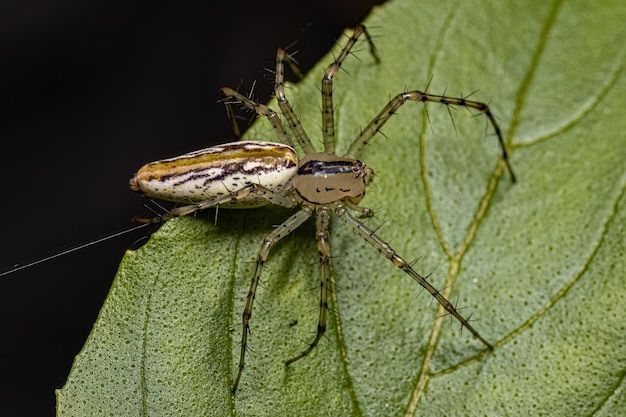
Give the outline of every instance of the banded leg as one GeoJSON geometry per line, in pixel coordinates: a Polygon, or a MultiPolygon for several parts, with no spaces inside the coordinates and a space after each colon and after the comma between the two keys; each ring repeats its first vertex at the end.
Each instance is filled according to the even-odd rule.
{"type": "Polygon", "coordinates": [[[288,365],[308,355],[317,345],[319,341],[326,331],[328,304],[327,294],[328,290],[328,282],[330,274],[329,267],[331,252],[328,230],[329,230],[330,212],[328,206],[322,206],[316,209],[317,216],[316,221],[316,236],[319,256],[320,258],[320,274],[321,278],[320,285],[320,309],[317,329],[317,333],[314,339],[309,345],[307,349],[300,354],[286,361],[287,366],[288,365]]]}
{"type": "Polygon", "coordinates": [[[291,106],[286,97],[284,89],[284,64],[287,63],[294,69],[295,64],[285,49],[279,48],[276,54],[276,69],[274,91],[279,106],[290,128],[296,137],[298,142],[305,154],[315,153],[316,151],[298,118],[295,114],[291,106]]]}
{"type": "Polygon", "coordinates": [[[360,25],[355,28],[353,33],[335,61],[328,66],[321,80],[322,86],[322,124],[324,147],[326,153],[335,153],[335,142],[334,109],[332,95],[333,89],[332,80],[339,70],[343,62],[349,55],[351,50],[361,35],[364,35],[369,45],[370,52],[378,64],[379,59],[373,42],[369,34],[366,30],[365,26],[360,25]]]}
{"type": "Polygon", "coordinates": [[[449,313],[453,316],[467,329],[478,339],[490,349],[493,349],[492,345],[482,337],[444,296],[423,277],[419,274],[383,240],[361,222],[356,219],[349,213],[345,207],[341,205],[337,205],[334,210],[341,220],[350,228],[381,253],[384,257],[392,262],[397,267],[413,278],[419,284],[431,294],[445,309],[449,313]]]}
{"type": "Polygon", "coordinates": [[[172,218],[184,216],[191,214],[195,212],[215,207],[244,199],[249,197],[253,194],[273,204],[288,208],[294,207],[297,203],[292,197],[283,195],[259,184],[254,183],[238,190],[217,198],[200,202],[193,204],[184,206],[176,207],[163,215],[152,218],[133,218],[134,221],[140,223],[158,223],[163,222],[172,218]]]}
{"type": "Polygon", "coordinates": [[[487,104],[462,98],[456,98],[438,95],[434,95],[415,90],[396,95],[383,109],[367,126],[362,132],[352,143],[346,154],[343,156],[354,158],[358,155],[363,148],[376,134],[389,119],[406,101],[433,102],[448,105],[457,105],[475,109],[485,114],[492,126],[497,136],[502,152],[502,156],[510,175],[512,182],[516,182],[516,178],[509,161],[508,154],[500,128],[496,121],[487,104]]]}
{"type": "Polygon", "coordinates": [[[235,393],[239,384],[245,364],[245,356],[248,340],[248,336],[250,327],[249,323],[252,315],[252,310],[259,281],[263,266],[269,255],[270,249],[281,239],[295,230],[305,221],[311,217],[312,213],[312,208],[307,205],[303,205],[301,210],[297,212],[266,236],[262,244],[257,257],[255,273],[251,281],[244,311],[242,317],[242,323],[243,329],[242,333],[240,357],[237,375],[231,392],[235,393]]]}
{"type": "MultiPolygon", "coordinates": [[[[280,119],[279,115],[273,110],[267,106],[256,102],[228,87],[222,87],[219,92],[227,99],[233,99],[240,103],[244,106],[252,110],[257,114],[261,116],[265,116],[272,126],[280,142],[288,146],[294,147],[294,143],[289,135],[280,119]]],[[[227,102],[227,107],[234,103],[232,102],[227,102]]]]}

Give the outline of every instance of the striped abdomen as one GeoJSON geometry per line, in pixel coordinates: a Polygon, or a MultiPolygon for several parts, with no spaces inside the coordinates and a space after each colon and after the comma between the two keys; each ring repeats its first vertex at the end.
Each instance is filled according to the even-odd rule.
{"type": "MultiPolygon", "coordinates": [[[[184,203],[191,203],[209,200],[238,190],[254,182],[284,195],[291,190],[293,178],[297,171],[298,161],[297,155],[291,147],[277,143],[265,142],[247,142],[243,141],[220,145],[186,154],[173,158],[161,160],[144,165],[129,182],[131,190],[139,192],[153,198],[184,203]]],[[[268,205],[268,201],[252,195],[229,205],[230,208],[268,205]]]]}

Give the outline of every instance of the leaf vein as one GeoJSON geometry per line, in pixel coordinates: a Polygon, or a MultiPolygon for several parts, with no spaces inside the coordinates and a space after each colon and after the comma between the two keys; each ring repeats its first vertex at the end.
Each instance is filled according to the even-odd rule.
{"type": "Polygon", "coordinates": [[[521,121],[521,111],[524,107],[530,84],[531,85],[546,47],[549,33],[554,25],[564,0],[556,0],[553,5],[548,15],[544,26],[539,35],[538,42],[529,67],[524,78],[521,83],[517,96],[511,124],[506,138],[506,142],[511,143],[514,136],[521,121]]]}
{"type": "Polygon", "coordinates": [[[622,188],[613,205],[613,209],[608,215],[603,224],[602,230],[598,238],[595,243],[591,248],[589,254],[581,264],[579,268],[557,293],[548,300],[545,305],[534,314],[524,323],[517,329],[512,332],[494,345],[494,347],[505,344],[530,327],[554,305],[558,301],[563,297],[584,274],[587,270],[595,256],[598,252],[606,236],[609,231],[609,227],[613,220],[617,215],[618,211],[618,207],[626,192],[626,184],[622,178],[622,188]]]}

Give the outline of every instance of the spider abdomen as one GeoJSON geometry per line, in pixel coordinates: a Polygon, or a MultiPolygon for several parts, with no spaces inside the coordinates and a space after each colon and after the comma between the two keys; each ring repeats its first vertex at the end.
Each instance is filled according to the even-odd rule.
{"type": "MultiPolygon", "coordinates": [[[[216,146],[189,153],[173,158],[161,160],[144,165],[130,180],[130,188],[152,198],[185,203],[205,201],[229,194],[251,184],[256,183],[283,195],[291,189],[291,179],[296,173],[298,158],[294,150],[289,146],[271,142],[241,141],[216,146]]],[[[255,194],[250,195],[226,205],[231,208],[255,207],[269,204],[269,201],[255,194]]]]}
{"type": "Polygon", "coordinates": [[[295,190],[302,199],[313,204],[328,204],[346,199],[356,204],[364,197],[368,171],[364,163],[352,158],[342,157],[327,153],[314,153],[308,155],[301,160],[293,184],[295,190]]]}

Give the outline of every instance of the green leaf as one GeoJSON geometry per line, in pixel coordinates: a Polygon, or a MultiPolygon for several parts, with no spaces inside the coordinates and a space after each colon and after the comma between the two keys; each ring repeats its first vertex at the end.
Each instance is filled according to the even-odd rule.
{"type": "MultiPolygon", "coordinates": [[[[142,249],[127,253],[88,342],[77,357],[65,387],[58,391],[58,415],[304,416],[309,415],[578,415],[615,416],[626,410],[625,278],[626,170],[624,45],[626,10],[621,1],[438,1],[396,0],[374,10],[365,23],[372,30],[382,62],[377,66],[364,48],[348,59],[334,82],[340,153],[391,97],[407,88],[454,95],[473,93],[472,99],[488,102],[504,131],[519,182],[511,184],[499,158],[499,149],[484,116],[463,109],[409,102],[403,106],[359,157],[377,173],[362,206],[377,209],[377,217],[370,222],[403,257],[420,261],[414,265],[471,316],[478,331],[496,347],[491,353],[449,318],[440,319],[437,302],[337,220],[331,230],[336,284],[327,336],[310,356],[287,367],[283,362],[304,349],[316,331],[319,299],[317,253],[312,221],[276,245],[267,263],[251,324],[251,349],[236,398],[230,392],[239,357],[240,321],[257,252],[264,236],[290,214],[285,209],[221,210],[216,226],[211,215],[169,220],[142,249]]],[[[289,88],[288,95],[309,134],[320,144],[319,78],[332,59],[330,54],[297,86],[289,88]]],[[[246,139],[273,139],[265,120],[258,120],[246,139]]]]}

